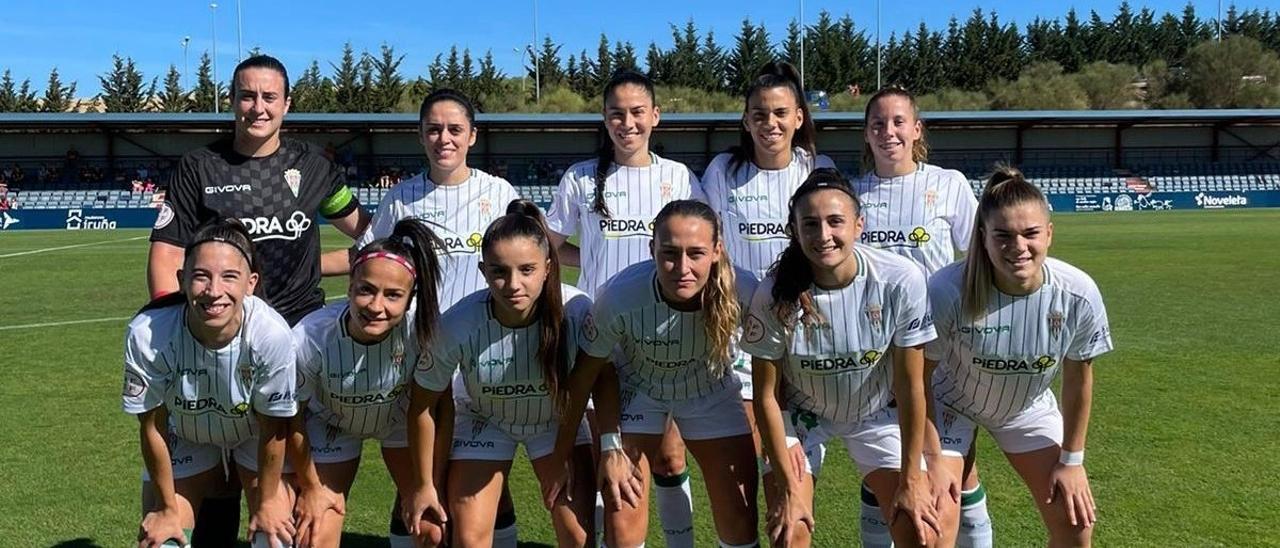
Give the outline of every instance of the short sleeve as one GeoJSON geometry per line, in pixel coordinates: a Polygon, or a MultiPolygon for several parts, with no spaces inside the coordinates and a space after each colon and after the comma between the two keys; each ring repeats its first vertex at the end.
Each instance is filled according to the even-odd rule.
{"type": "Polygon", "coordinates": [[[585,315],[580,332],[580,348],[588,355],[598,358],[608,358],[625,331],[625,324],[622,318],[613,310],[613,296],[606,285],[600,293],[600,298],[593,303],[590,311],[585,315]]]}
{"type": "Polygon", "coordinates": [[[311,400],[314,396],[316,388],[319,382],[322,365],[321,361],[322,357],[312,343],[309,331],[312,326],[305,320],[294,327],[292,332],[296,351],[297,382],[296,399],[299,403],[311,400]]]}
{"type": "Polygon", "coordinates": [[[552,199],[546,222],[549,229],[563,236],[570,236],[577,233],[580,215],[579,204],[581,203],[579,174],[577,169],[569,169],[561,178],[557,191],[552,199]]]}
{"type": "Polygon", "coordinates": [[[744,324],[742,340],[740,346],[742,350],[754,357],[772,360],[780,360],[786,355],[786,330],[773,311],[772,279],[756,286],[744,324]]]}
{"type": "Polygon", "coordinates": [[[362,248],[377,239],[386,237],[391,233],[395,224],[400,220],[399,209],[399,197],[400,193],[393,189],[385,195],[380,202],[377,209],[364,233],[357,240],[354,246],[358,249],[362,248]]]}
{"type": "Polygon", "coordinates": [[[901,348],[924,344],[936,339],[936,333],[930,312],[929,299],[923,271],[917,268],[908,267],[903,270],[905,279],[892,290],[891,297],[894,302],[895,317],[896,321],[893,344],[901,348]]]}
{"type": "Polygon", "coordinates": [[[708,166],[701,179],[702,189],[706,197],[706,202],[720,216],[723,224],[725,212],[728,208],[727,199],[729,192],[726,182],[724,163],[721,156],[717,156],[708,166]]]}
{"type": "Polygon", "coordinates": [[[1113,349],[1107,313],[1096,285],[1091,284],[1083,299],[1077,304],[1075,329],[1072,340],[1067,350],[1066,357],[1071,360],[1084,361],[1092,359],[1113,349]]]}
{"type": "Polygon", "coordinates": [[[941,276],[936,275],[928,281],[929,305],[937,337],[925,345],[925,358],[934,361],[941,361],[946,355],[949,349],[950,338],[954,332],[958,309],[952,286],[941,276]]]}
{"type": "Polygon", "coordinates": [[[567,321],[569,332],[565,334],[572,343],[566,345],[570,367],[572,369],[579,344],[582,339],[582,331],[584,323],[591,313],[592,302],[586,294],[576,293],[564,304],[564,316],[567,321]]]}
{"type": "Polygon", "coordinates": [[[838,169],[833,160],[829,157],[822,154],[818,154],[815,159],[813,168],[818,169],[825,168],[838,169]]]}
{"type": "Polygon", "coordinates": [[[159,358],[162,363],[156,363],[158,356],[151,342],[150,327],[139,318],[132,322],[126,335],[124,355],[123,384],[122,392],[123,410],[127,413],[136,415],[144,413],[163,405],[168,381],[167,372],[168,368],[164,367],[163,358],[159,358]]]}
{"type": "Polygon", "coordinates": [[[458,369],[462,359],[462,347],[456,334],[458,329],[468,329],[470,327],[453,322],[446,316],[441,323],[442,329],[437,340],[433,342],[429,351],[422,352],[414,371],[414,380],[420,387],[433,392],[443,392],[449,387],[454,374],[458,369]]]}
{"type": "Polygon", "coordinates": [[[277,316],[265,318],[254,326],[256,333],[250,342],[254,369],[254,378],[252,400],[253,408],[258,414],[283,418],[295,416],[297,412],[297,355],[293,336],[284,320],[277,316]]]}
{"type": "Polygon", "coordinates": [[[326,196],[318,209],[319,214],[327,219],[336,219],[345,217],[361,205],[359,200],[347,185],[345,170],[330,160],[319,154],[314,154],[322,183],[326,190],[326,196]]]}
{"type": "Polygon", "coordinates": [[[954,248],[963,252],[967,252],[970,242],[978,204],[977,200],[968,183],[963,176],[957,173],[954,178],[954,210],[950,219],[952,241],[954,248]]]}
{"type": "Polygon", "coordinates": [[[170,178],[163,202],[157,215],[150,238],[151,242],[162,242],[184,248],[200,223],[199,212],[201,201],[200,186],[194,160],[189,156],[184,156],[170,178]]]}

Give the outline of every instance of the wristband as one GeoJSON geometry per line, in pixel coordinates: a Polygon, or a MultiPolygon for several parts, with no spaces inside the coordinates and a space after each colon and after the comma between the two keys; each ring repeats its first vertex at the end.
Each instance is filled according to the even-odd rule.
{"type": "Polygon", "coordinates": [[[1060,464],[1068,466],[1079,466],[1083,465],[1084,459],[1084,451],[1068,451],[1064,449],[1061,451],[1059,460],[1060,464]]]}
{"type": "Polygon", "coordinates": [[[610,451],[621,451],[623,448],[622,441],[620,433],[615,432],[613,433],[602,433],[599,438],[600,442],[600,449],[602,453],[610,451]]]}

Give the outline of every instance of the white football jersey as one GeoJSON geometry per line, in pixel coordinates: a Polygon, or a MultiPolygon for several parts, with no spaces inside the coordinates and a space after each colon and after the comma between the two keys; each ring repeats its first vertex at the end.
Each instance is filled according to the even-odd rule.
{"type": "MultiPolygon", "coordinates": [[[[724,372],[713,371],[709,365],[704,314],[702,310],[687,312],[674,309],[660,296],[655,262],[645,261],[628,268],[609,281],[602,289],[583,328],[582,349],[591,356],[602,358],[613,357],[622,384],[659,401],[680,401],[704,397],[728,389],[737,390],[740,381],[731,369],[743,360],[736,339],[730,352],[731,362],[724,372]]],[[[748,270],[738,269],[735,274],[737,297],[744,316],[757,282],[748,270]]]]}
{"type": "Polygon", "coordinates": [[[632,265],[651,258],[649,245],[652,238],[654,218],[668,202],[681,199],[706,200],[698,179],[684,164],[655,156],[650,166],[638,167],[613,165],[605,180],[605,201],[611,216],[607,218],[593,211],[597,161],[593,159],[577,163],[570,167],[563,176],[547,217],[548,228],[565,237],[579,234],[580,260],[582,267],[577,287],[593,298],[597,297],[601,286],[613,276],[632,265]]]}
{"type": "Polygon", "coordinates": [[[343,432],[362,437],[377,437],[385,435],[405,420],[408,402],[407,386],[413,365],[417,362],[418,346],[414,332],[413,307],[407,311],[403,320],[378,343],[366,346],[354,340],[348,331],[349,303],[342,299],[306,316],[293,330],[296,343],[299,378],[298,401],[310,401],[309,410],[321,416],[327,424],[343,432]]]}
{"type": "MultiPolygon", "coordinates": [[[[537,321],[520,328],[504,327],[492,314],[492,296],[487,289],[468,295],[442,316],[442,333],[433,342],[430,352],[419,365],[414,374],[415,381],[426,389],[439,392],[448,387],[455,372],[459,370],[468,398],[457,398],[459,405],[467,405],[469,412],[497,425],[512,435],[523,436],[553,431],[557,427],[558,415],[537,354],[540,341],[541,323],[537,321]]],[[[576,288],[562,284],[561,289],[564,308],[565,327],[562,331],[570,371],[576,356],[579,332],[591,306],[589,298],[576,288]]],[[[566,376],[561,382],[569,382],[566,376]]]]}
{"type": "Polygon", "coordinates": [[[521,197],[507,181],[477,169],[472,169],[470,179],[458,185],[437,185],[428,179],[426,172],[397,184],[383,198],[366,231],[355,244],[358,249],[379,238],[388,237],[399,220],[411,217],[425,221],[446,244],[446,253],[441,256],[442,281],[439,298],[441,310],[447,309],[464,296],[486,287],[478,266],[481,259],[480,249],[483,235],[492,221],[504,215],[510,202],[521,197]]]}
{"type": "Polygon", "coordinates": [[[1030,295],[1010,297],[993,288],[983,314],[976,318],[968,318],[963,309],[964,263],[957,263],[940,270],[929,282],[929,293],[939,338],[927,347],[926,356],[939,362],[934,381],[934,395],[939,401],[985,425],[997,426],[1029,406],[1044,392],[1049,391],[1063,359],[1088,360],[1111,350],[1112,344],[1106,310],[1095,282],[1084,272],[1060,260],[1047,258],[1043,266],[1044,285],[1030,295]]]}
{"type": "Polygon", "coordinates": [[[771,277],[762,283],[753,298],[742,344],[744,350],[753,356],[774,361],[780,369],[784,384],[784,397],[790,409],[808,411],[835,423],[855,424],[886,407],[892,399],[893,364],[891,346],[908,347],[924,344],[936,338],[929,313],[924,272],[909,260],[884,251],[855,245],[858,274],[847,286],[835,290],[810,286],[813,301],[824,320],[808,326],[797,319],[794,329],[787,329],[774,312],[772,291],[776,279],[771,277]]]}
{"type": "Polygon", "coordinates": [[[125,344],[124,362],[123,409],[127,414],[141,414],[163,405],[167,407],[171,424],[180,438],[193,442],[231,447],[257,436],[257,421],[253,414],[286,418],[297,413],[295,349],[287,322],[258,297],[248,296],[243,302],[244,314],[240,331],[230,343],[219,349],[208,349],[191,335],[185,320],[186,304],[179,304],[140,312],[129,324],[125,344]]]}
{"type": "Polygon", "coordinates": [[[963,253],[969,246],[978,202],[968,181],[962,173],[919,162],[917,171],[899,177],[881,178],[871,172],[856,180],[853,185],[861,203],[865,224],[860,243],[888,250],[911,259],[924,267],[930,275],[956,260],[957,250],[963,253]]]}
{"type": "Polygon", "coordinates": [[[776,170],[763,170],[748,160],[734,170],[730,168],[731,153],[723,153],[716,156],[708,166],[701,180],[708,202],[720,216],[725,244],[734,265],[752,271],[758,279],[763,279],[767,270],[786,247],[789,240],[785,232],[789,201],[794,192],[815,168],[836,167],[831,159],[824,155],[811,156],[803,148],[795,147],[791,162],[787,167],[776,170]]]}

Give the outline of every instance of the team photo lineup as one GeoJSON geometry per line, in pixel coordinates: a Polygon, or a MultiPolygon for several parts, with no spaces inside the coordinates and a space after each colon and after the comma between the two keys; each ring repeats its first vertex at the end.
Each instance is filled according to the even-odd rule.
{"type": "Polygon", "coordinates": [[[1095,359],[1113,349],[1105,301],[1090,274],[1050,255],[1054,229],[1046,196],[1014,166],[996,166],[977,197],[962,173],[929,163],[924,124],[910,90],[887,86],[866,103],[861,176],[849,177],[816,148],[815,128],[796,68],[783,61],[764,65],[744,95],[739,145],[715,157],[701,175],[651,149],[649,135],[662,118],[652,81],[640,73],[620,70],[601,91],[604,140],[597,154],[566,169],[547,211],[522,197],[509,182],[468,165],[467,152],[477,139],[475,108],[462,92],[438,89],[421,103],[419,138],[430,168],[390,189],[370,215],[318,147],[280,135],[289,107],[289,71],[270,55],[242,60],[232,78],[233,137],[185,154],[176,168],[151,234],[146,270],[152,300],[129,322],[124,346],[123,410],[138,417],[143,474],[139,546],[229,545],[246,530],[253,546],[337,546],[365,440],[376,439],[395,490],[373,504],[385,505],[390,546],[516,546],[516,522],[508,476],[520,445],[532,466],[546,515],[521,514],[520,521],[549,519],[559,546],[642,546],[659,538],[666,546],[808,546],[816,526],[815,492],[824,474],[862,477],[858,525],[847,545],[991,546],[995,544],[979,468],[1010,466],[1021,478],[1051,546],[1090,545],[1097,509],[1084,463],[1095,359]],[[708,499],[716,538],[694,538],[693,497],[708,499]],[[289,219],[299,239],[261,238],[254,219],[289,219]],[[978,431],[987,431],[1008,462],[976,462],[974,444],[978,431]],[[321,252],[321,217],[350,239],[350,248],[321,252]],[[347,276],[345,297],[325,301],[321,276],[347,276]],[[857,470],[825,466],[826,453],[842,445],[857,470]],[[649,528],[652,502],[662,530],[649,528]]]}

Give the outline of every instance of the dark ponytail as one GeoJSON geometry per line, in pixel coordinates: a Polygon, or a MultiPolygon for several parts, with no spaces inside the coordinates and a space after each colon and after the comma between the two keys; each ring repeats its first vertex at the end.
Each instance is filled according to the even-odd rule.
{"type": "Polygon", "coordinates": [[[861,215],[860,202],[847,180],[836,168],[820,168],[812,171],[806,180],[795,192],[789,202],[786,230],[790,242],[767,273],[775,279],[771,294],[774,311],[780,323],[788,329],[793,329],[798,321],[808,325],[820,323],[825,320],[813,302],[810,289],[814,282],[814,274],[812,264],[804,254],[797,232],[796,206],[802,198],[817,191],[829,189],[842,191],[852,200],[855,217],[861,215]]]}
{"type": "Polygon", "coordinates": [[[547,256],[549,262],[547,275],[539,298],[536,304],[540,335],[537,357],[556,410],[563,410],[568,400],[568,342],[565,334],[568,329],[565,321],[561,287],[560,263],[555,248],[550,244],[549,233],[540,210],[536,204],[528,200],[516,199],[508,205],[505,215],[493,221],[484,234],[481,246],[482,254],[490,253],[497,242],[523,237],[533,240],[547,256]]]}
{"type": "MultiPolygon", "coordinates": [[[[597,150],[597,161],[595,175],[595,195],[592,206],[592,211],[606,218],[612,217],[604,198],[605,188],[605,182],[614,161],[614,145],[606,127],[601,144],[597,150]]],[[[653,82],[646,76],[638,72],[630,70],[622,70],[615,73],[605,86],[602,93],[605,109],[615,89],[623,85],[633,85],[641,87],[646,91],[652,103],[656,104],[656,94],[653,82]]]]}
{"type": "MultiPolygon", "coordinates": [[[[794,133],[790,147],[799,147],[809,153],[810,157],[816,157],[816,127],[811,115],[801,84],[799,73],[793,65],[784,61],[774,61],[763,66],[747,90],[744,99],[743,117],[745,122],[749,112],[751,98],[763,90],[784,87],[791,91],[803,116],[803,121],[794,133]]],[[[748,160],[755,161],[755,144],[750,132],[740,124],[739,131],[739,144],[730,149],[729,173],[734,175],[748,160]]]]}
{"type": "Polygon", "coordinates": [[[389,236],[369,243],[357,253],[352,272],[353,277],[362,257],[371,253],[384,252],[407,258],[414,268],[415,281],[413,292],[416,306],[415,317],[415,334],[420,350],[425,351],[437,329],[440,313],[438,301],[441,278],[441,270],[437,253],[444,251],[444,244],[425,223],[413,218],[406,218],[397,222],[389,236]]]}
{"type": "MultiPolygon", "coordinates": [[[[252,240],[245,226],[236,218],[213,218],[199,226],[184,250],[183,270],[188,271],[191,267],[190,262],[201,245],[212,242],[224,243],[233,247],[244,257],[251,273],[258,273],[258,265],[252,240]]],[[[185,288],[180,287],[179,291],[153,299],[140,309],[139,313],[186,302],[185,288]]]]}

